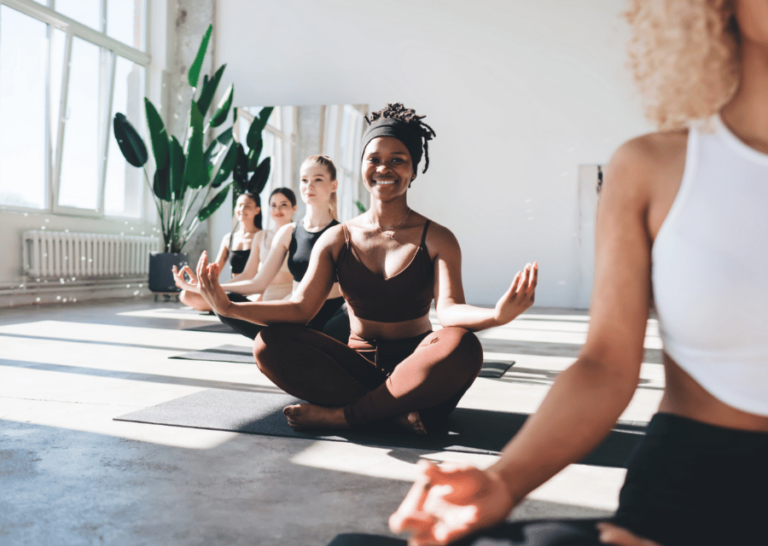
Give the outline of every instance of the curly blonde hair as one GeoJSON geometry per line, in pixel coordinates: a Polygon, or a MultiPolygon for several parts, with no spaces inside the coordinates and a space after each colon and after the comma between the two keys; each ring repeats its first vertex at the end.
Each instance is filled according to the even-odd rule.
{"type": "Polygon", "coordinates": [[[646,116],[662,130],[672,130],[684,127],[690,120],[710,117],[731,99],[739,83],[740,59],[740,38],[734,14],[734,0],[631,0],[629,9],[625,15],[632,29],[632,35],[628,47],[632,71],[645,102],[646,116]]]}

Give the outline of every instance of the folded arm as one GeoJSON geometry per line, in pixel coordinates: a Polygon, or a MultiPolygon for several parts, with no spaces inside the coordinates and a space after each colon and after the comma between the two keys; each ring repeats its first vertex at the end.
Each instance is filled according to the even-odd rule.
{"type": "Polygon", "coordinates": [[[435,285],[434,289],[438,319],[443,327],[455,326],[477,331],[508,323],[527,309],[533,304],[538,275],[538,263],[529,264],[515,276],[511,286],[493,309],[477,307],[467,304],[465,300],[461,275],[461,252],[458,242],[453,234],[443,226],[437,226],[430,232],[431,238],[430,242],[438,249],[435,259],[435,285]]]}

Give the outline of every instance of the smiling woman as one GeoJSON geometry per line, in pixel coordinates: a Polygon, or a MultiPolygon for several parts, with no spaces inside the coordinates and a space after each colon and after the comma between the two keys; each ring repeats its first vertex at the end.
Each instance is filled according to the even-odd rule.
{"type": "MultiPolygon", "coordinates": [[[[364,136],[361,170],[364,186],[371,195],[371,210],[341,225],[330,227],[315,243],[304,278],[288,302],[232,303],[217,282],[218,267],[203,255],[198,266],[202,295],[218,314],[266,326],[256,337],[254,351],[259,368],[280,388],[311,403],[284,408],[290,425],[297,428],[345,428],[390,418],[417,435],[439,428],[477,376],[482,363],[482,347],[473,332],[509,322],[533,304],[538,265],[530,264],[518,274],[493,310],[466,305],[461,280],[461,255],[458,243],[450,231],[409,208],[406,197],[427,143],[436,134],[414,111],[396,103],[372,114],[370,125],[364,136]],[[347,345],[304,326],[320,309],[337,281],[348,307],[351,332],[347,345]],[[433,298],[442,329],[433,333],[428,313],[433,298]]],[[[314,190],[309,183],[306,199],[319,199],[325,186],[318,181],[314,190]]]]}

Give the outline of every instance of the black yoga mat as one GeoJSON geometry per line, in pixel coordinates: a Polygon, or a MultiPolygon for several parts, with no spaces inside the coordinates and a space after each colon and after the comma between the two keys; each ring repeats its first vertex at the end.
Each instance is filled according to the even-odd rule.
{"type": "Polygon", "coordinates": [[[188,331],[213,332],[216,333],[228,333],[237,334],[237,332],[229,326],[223,323],[219,322],[201,326],[187,328],[182,329],[188,331]]]}
{"type": "MultiPolygon", "coordinates": [[[[223,345],[217,347],[180,354],[169,357],[171,359],[208,361],[236,363],[254,364],[253,352],[251,348],[233,345],[223,345]]],[[[515,362],[484,362],[479,377],[492,378],[500,378],[515,362]]]]}
{"type": "MultiPolygon", "coordinates": [[[[289,427],[281,409],[285,406],[299,401],[287,394],[240,391],[220,389],[210,389],[114,418],[117,420],[258,434],[283,437],[346,442],[380,446],[419,449],[433,451],[453,451],[490,454],[498,454],[507,442],[521,427],[528,415],[475,409],[458,408],[451,414],[446,430],[432,432],[428,435],[420,437],[401,430],[389,424],[346,430],[297,431],[289,427]]],[[[641,425],[619,424],[596,450],[583,460],[584,464],[617,467],[623,467],[630,453],[640,439],[646,428],[641,425]]]]}
{"type": "Polygon", "coordinates": [[[353,533],[337,535],[327,546],[407,546],[407,541],[391,537],[367,534],[353,533]]]}

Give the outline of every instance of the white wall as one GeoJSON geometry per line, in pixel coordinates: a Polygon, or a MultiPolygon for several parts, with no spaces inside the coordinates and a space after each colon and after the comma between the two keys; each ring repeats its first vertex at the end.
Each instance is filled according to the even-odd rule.
{"type": "Polygon", "coordinates": [[[621,141],[652,128],[642,120],[640,105],[625,67],[628,30],[620,15],[625,3],[614,0],[418,0],[324,0],[218,0],[216,38],[217,62],[227,64],[226,79],[235,82],[235,103],[289,105],[354,103],[378,109],[387,102],[401,102],[425,115],[438,134],[430,148],[432,164],[427,174],[419,176],[409,196],[412,207],[452,229],[463,247],[465,288],[469,302],[493,304],[522,265],[538,259],[541,272],[536,304],[547,306],[584,306],[585,297],[579,291],[580,261],[578,239],[579,165],[605,163],[621,141]]]}

